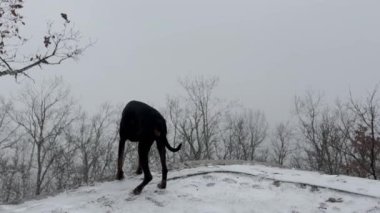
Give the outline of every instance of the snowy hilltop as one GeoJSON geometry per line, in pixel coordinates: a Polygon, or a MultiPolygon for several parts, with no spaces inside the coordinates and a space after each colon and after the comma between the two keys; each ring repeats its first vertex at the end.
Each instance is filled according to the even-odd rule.
{"type": "Polygon", "coordinates": [[[345,212],[366,212],[371,213],[380,212],[380,181],[345,176],[329,175],[312,172],[278,168],[260,165],[204,165],[199,167],[169,171],[168,186],[165,190],[158,189],[156,186],[160,179],[160,174],[155,173],[153,181],[137,197],[131,194],[132,189],[141,181],[142,176],[128,176],[122,181],[114,181],[97,184],[63,192],[58,195],[39,200],[33,200],[17,205],[0,205],[0,212],[24,212],[33,213],[52,212],[56,213],[73,212],[87,212],[91,213],[100,212],[163,212],[167,213],[174,212],[259,212],[345,212]]]}

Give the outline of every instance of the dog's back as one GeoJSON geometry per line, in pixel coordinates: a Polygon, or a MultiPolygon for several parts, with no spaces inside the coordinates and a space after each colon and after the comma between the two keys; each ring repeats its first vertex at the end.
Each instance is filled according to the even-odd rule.
{"type": "Polygon", "coordinates": [[[138,141],[146,137],[155,137],[154,132],[155,130],[160,132],[160,135],[166,136],[167,132],[166,122],[162,115],[154,108],[144,103],[137,101],[130,101],[126,106],[123,111],[120,126],[120,137],[134,141],[138,141]]]}

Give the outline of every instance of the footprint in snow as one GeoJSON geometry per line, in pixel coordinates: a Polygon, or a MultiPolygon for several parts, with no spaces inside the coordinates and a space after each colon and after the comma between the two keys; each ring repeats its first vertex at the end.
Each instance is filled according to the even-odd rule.
{"type": "Polygon", "coordinates": [[[162,202],[158,201],[151,197],[146,197],[145,199],[152,202],[153,204],[159,207],[164,207],[164,204],[162,202]]]}
{"type": "Polygon", "coordinates": [[[247,186],[251,185],[247,182],[243,182],[238,184],[240,184],[240,186],[247,186]]]}
{"type": "Polygon", "coordinates": [[[327,200],[325,201],[328,202],[335,203],[339,203],[343,202],[343,199],[341,198],[337,198],[331,197],[327,200]]]}
{"type": "Polygon", "coordinates": [[[210,187],[215,186],[215,183],[209,183],[205,186],[210,187]]]}
{"type": "Polygon", "coordinates": [[[263,189],[265,188],[258,184],[254,184],[253,183],[252,188],[257,189],[263,189]]]}
{"type": "Polygon", "coordinates": [[[137,197],[129,197],[124,200],[127,201],[130,202],[128,201],[133,201],[137,199],[137,197]]]}
{"type": "Polygon", "coordinates": [[[198,188],[198,185],[194,184],[188,184],[183,187],[185,188],[198,188]]]}
{"type": "Polygon", "coordinates": [[[343,179],[340,178],[335,180],[338,182],[347,183],[347,181],[343,179]]]}
{"type": "Polygon", "coordinates": [[[237,181],[233,179],[229,178],[225,178],[221,181],[225,181],[224,182],[232,184],[237,183],[237,181]]]}
{"type": "Polygon", "coordinates": [[[161,195],[165,194],[166,191],[164,190],[155,190],[154,193],[161,195]]]}
{"type": "Polygon", "coordinates": [[[129,195],[129,197],[124,200],[127,201],[132,201],[136,200],[139,196],[133,194],[133,192],[130,192],[129,195]]]}
{"type": "Polygon", "coordinates": [[[177,195],[177,197],[182,198],[186,198],[192,196],[191,194],[180,194],[182,195],[177,195]]]}
{"type": "Polygon", "coordinates": [[[96,201],[104,206],[108,207],[112,207],[112,203],[113,205],[114,203],[115,202],[105,196],[101,196],[103,197],[99,197],[96,201]]]}
{"type": "Polygon", "coordinates": [[[208,180],[213,180],[216,178],[210,175],[203,175],[202,178],[208,180]]]}
{"type": "Polygon", "coordinates": [[[281,182],[277,180],[275,180],[274,182],[273,180],[273,185],[277,187],[279,187],[281,184],[281,182]]]}
{"type": "Polygon", "coordinates": [[[320,206],[318,208],[321,210],[326,210],[328,207],[329,206],[325,203],[320,203],[320,206]]]}

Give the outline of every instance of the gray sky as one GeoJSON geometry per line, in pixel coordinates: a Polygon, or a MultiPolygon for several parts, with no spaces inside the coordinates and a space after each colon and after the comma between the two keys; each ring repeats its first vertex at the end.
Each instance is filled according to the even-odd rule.
{"type": "MultiPolygon", "coordinates": [[[[176,0],[144,1],[110,0],[106,1],[74,0],[34,0],[26,2],[24,12],[28,27],[24,32],[34,43],[43,41],[34,39],[44,32],[48,20],[60,20],[59,14],[65,11],[85,37],[90,37],[98,42],[76,62],[71,61],[60,66],[45,67],[41,72],[38,68],[29,73],[36,81],[56,75],[60,75],[70,84],[73,94],[85,108],[91,111],[97,108],[102,102],[125,103],[132,99],[147,101],[157,106],[164,106],[166,96],[182,93],[177,79],[196,75],[217,76],[221,79],[215,95],[226,100],[235,100],[250,108],[263,110],[270,122],[282,121],[289,117],[295,95],[302,95],[307,90],[323,91],[330,101],[337,96],[347,97],[349,88],[359,97],[365,94],[380,82],[380,0],[374,0],[209,0],[180,1],[176,0]]],[[[0,94],[4,96],[23,85],[26,79],[16,83],[13,78],[3,76],[0,80],[0,94]]]]}

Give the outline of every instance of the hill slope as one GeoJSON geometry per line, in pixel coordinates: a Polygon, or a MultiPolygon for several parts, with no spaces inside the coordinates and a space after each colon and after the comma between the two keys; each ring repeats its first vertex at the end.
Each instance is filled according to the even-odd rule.
{"type": "Polygon", "coordinates": [[[164,190],[157,189],[156,185],[161,178],[161,174],[154,174],[154,179],[143,191],[141,195],[135,197],[129,193],[142,180],[139,176],[128,177],[122,181],[115,181],[103,183],[64,192],[58,195],[41,200],[32,200],[19,205],[6,205],[0,206],[0,212],[53,212],[57,213],[66,212],[161,212],[169,213],[174,212],[317,212],[380,212],[380,181],[343,176],[322,175],[318,173],[269,167],[258,165],[228,165],[220,166],[212,165],[169,172],[168,188],[164,190]]]}

